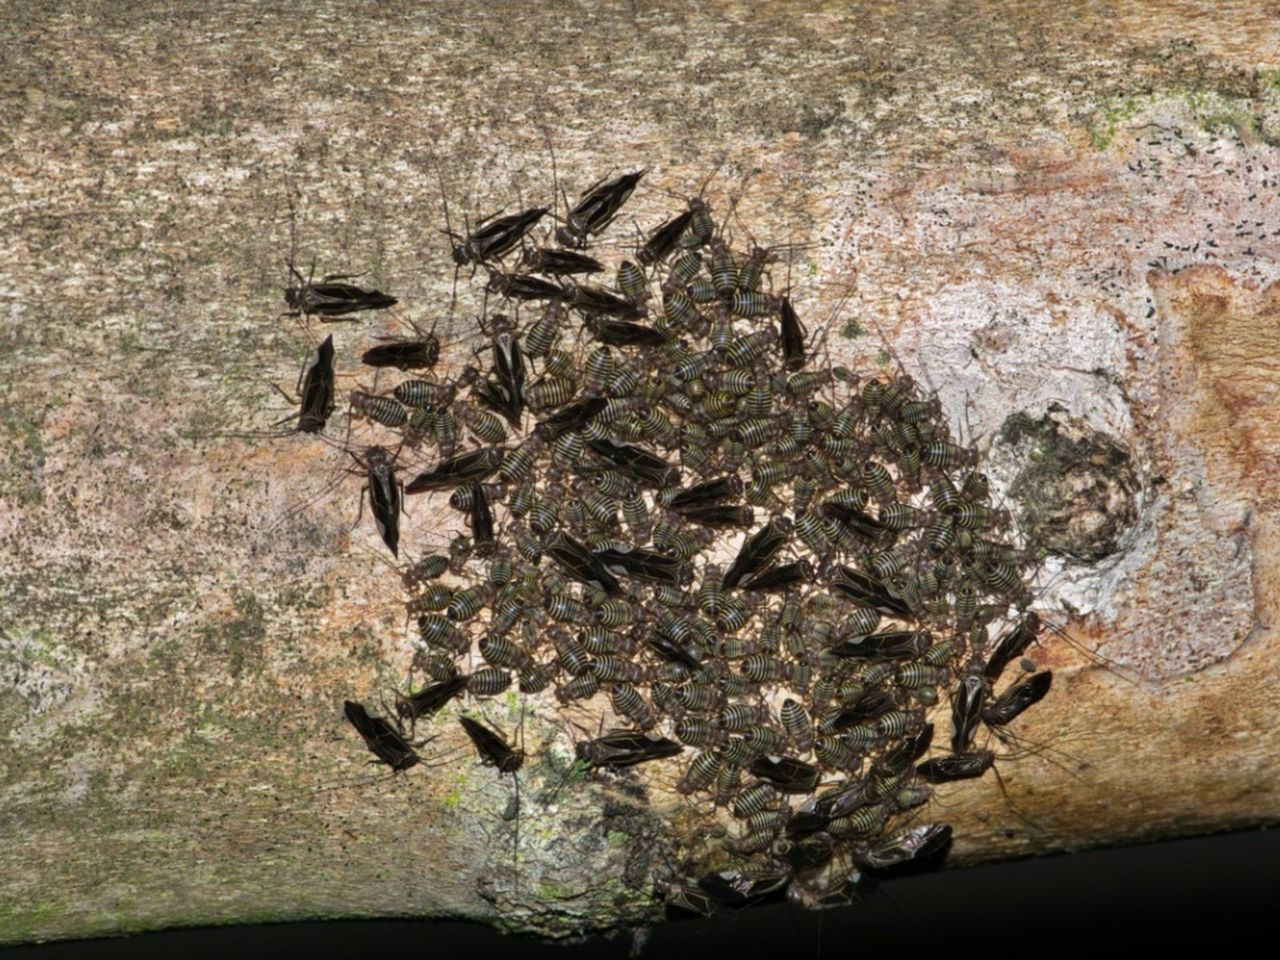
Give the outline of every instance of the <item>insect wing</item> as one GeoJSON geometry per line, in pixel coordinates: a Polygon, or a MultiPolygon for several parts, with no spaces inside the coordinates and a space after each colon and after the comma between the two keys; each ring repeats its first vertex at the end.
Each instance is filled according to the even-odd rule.
{"type": "Polygon", "coordinates": [[[585,583],[598,583],[608,594],[615,595],[621,592],[621,585],[587,549],[583,544],[567,534],[558,531],[546,544],[545,551],[574,578],[585,583]]]}
{"type": "Polygon", "coordinates": [[[523,762],[523,755],[512,748],[500,734],[479,722],[465,716],[458,720],[480,755],[483,762],[496,766],[500,772],[513,773],[519,769],[523,762]]]}
{"type": "Polygon", "coordinates": [[[405,492],[411,494],[432,490],[460,486],[472,480],[480,480],[490,475],[501,466],[504,454],[501,448],[481,448],[440,462],[431,470],[419,475],[405,487],[405,492]]]}
{"type": "Polygon", "coordinates": [[[646,266],[660,262],[674,249],[684,234],[693,216],[693,210],[689,209],[669,220],[653,230],[637,254],[637,259],[646,266]]]}
{"type": "Polygon", "coordinates": [[[805,330],[788,298],[784,296],[779,303],[781,338],[785,368],[794,372],[804,366],[805,359],[805,330]]]}
{"type": "Polygon", "coordinates": [[[1052,671],[1042,671],[1021,679],[1002,694],[983,712],[982,717],[985,722],[993,726],[1002,726],[1008,724],[1047,695],[1052,684],[1052,671]]]}
{"type": "Polygon", "coordinates": [[[679,563],[677,559],[657,552],[640,548],[621,549],[612,548],[595,552],[594,557],[608,568],[619,568],[635,578],[675,584],[679,582],[679,563]]]}
{"type": "Polygon", "coordinates": [[[817,786],[820,776],[819,769],[809,764],[794,758],[782,756],[766,756],[757,758],[751,765],[750,772],[761,779],[767,781],[779,790],[788,793],[810,793],[817,786]]]}
{"type": "Polygon", "coordinates": [[[418,340],[397,341],[375,346],[363,352],[361,360],[363,364],[377,368],[394,368],[402,370],[426,369],[434,366],[439,358],[439,341],[433,336],[428,336],[418,340]]]}
{"type": "Polygon", "coordinates": [[[301,432],[316,433],[322,430],[334,408],[334,387],[335,381],[333,336],[329,335],[317,350],[317,357],[308,368],[303,379],[298,427],[301,432]]]}
{"type": "Polygon", "coordinates": [[[880,871],[902,868],[909,864],[922,867],[934,865],[944,859],[951,846],[953,829],[948,825],[928,825],[913,828],[875,844],[864,850],[859,858],[867,868],[880,871]]]}
{"type": "Polygon", "coordinates": [[[405,770],[417,764],[421,759],[401,734],[384,719],[369,714],[366,708],[356,701],[344,701],[344,711],[347,718],[364,740],[369,750],[395,771],[405,770]]]}
{"type": "Polygon", "coordinates": [[[467,247],[476,254],[475,259],[482,261],[501,257],[515,246],[550,209],[545,207],[540,207],[486,221],[481,224],[467,239],[467,247]]]}
{"type": "Polygon", "coordinates": [[[776,517],[745,541],[733,563],[724,575],[723,589],[728,590],[736,586],[743,578],[765,566],[785,543],[792,526],[785,518],[776,517]]]}
{"type": "Polygon", "coordinates": [[[460,675],[450,679],[431,684],[411,696],[399,698],[399,711],[402,717],[413,719],[430,714],[440,709],[450,700],[459,695],[466,689],[468,678],[460,675]]]}
{"type": "Polygon", "coordinates": [[[915,619],[910,607],[880,582],[869,576],[847,566],[841,566],[832,582],[832,587],[860,606],[869,607],[887,615],[907,619],[915,619]]]}
{"type": "Polygon", "coordinates": [[[612,767],[622,767],[678,755],[683,749],[682,745],[669,739],[651,734],[625,730],[609,732],[595,740],[577,743],[577,755],[595,766],[612,767]]]}
{"type": "Polygon", "coordinates": [[[918,776],[927,782],[936,784],[977,778],[983,775],[994,763],[994,754],[990,751],[980,751],[972,754],[950,755],[932,758],[920,764],[917,768],[918,776]]]}

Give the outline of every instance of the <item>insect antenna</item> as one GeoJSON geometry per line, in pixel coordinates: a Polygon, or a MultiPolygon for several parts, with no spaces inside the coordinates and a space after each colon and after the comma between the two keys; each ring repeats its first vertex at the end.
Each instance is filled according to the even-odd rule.
{"type": "Polygon", "coordinates": [[[439,159],[434,150],[429,150],[429,154],[436,172],[441,192],[441,199],[447,227],[441,232],[452,241],[450,253],[455,263],[452,281],[452,285],[449,311],[448,315],[451,321],[456,308],[458,276],[462,267],[462,261],[458,254],[458,245],[465,243],[465,236],[460,236],[453,230],[447,197],[447,189],[439,159]]]}

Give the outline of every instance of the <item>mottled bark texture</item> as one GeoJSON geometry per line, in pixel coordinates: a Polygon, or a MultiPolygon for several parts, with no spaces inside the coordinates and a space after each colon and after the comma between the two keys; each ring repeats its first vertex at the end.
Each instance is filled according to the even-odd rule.
{"type": "MultiPolygon", "coordinates": [[[[13,0],[0,12],[0,304],[0,665],[0,943],[207,923],[322,916],[461,915],[556,934],[640,919],[669,783],[558,784],[568,732],[529,716],[528,745],[559,743],[523,781],[520,869],[511,871],[510,781],[477,767],[454,732],[426,749],[443,764],[363,786],[342,785],[375,774],[342,718],[341,700],[390,686],[407,664],[400,593],[367,523],[352,531],[357,496],[334,451],[318,442],[226,439],[288,412],[268,384],[291,384],[307,347],[295,324],[276,317],[295,217],[297,262],[359,273],[401,297],[415,321],[444,323],[450,278],[434,155],[460,219],[551,192],[548,138],[568,190],[621,166],[652,169],[633,209],[649,219],[678,203],[651,188],[690,193],[724,159],[711,194],[741,194],[740,217],[763,242],[811,242],[815,275],[791,280],[812,329],[832,318],[826,343],[834,360],[870,367],[893,360],[936,387],[954,424],[985,449],[1023,524],[1060,551],[1043,572],[1045,612],[1071,630],[1034,653],[1059,679],[1020,729],[1040,749],[988,779],[947,789],[937,814],[957,827],[956,862],[1264,823],[1279,815],[1277,474],[1280,470],[1280,7],[1258,2],[687,4],[525,4],[309,3],[52,4],[13,0]],[[1079,646],[1110,658],[1114,671],[1090,663],[1079,646]]],[[[429,537],[437,519],[418,508],[405,524],[410,548],[429,537]]],[[[377,324],[336,331],[347,358],[377,324]]]]}

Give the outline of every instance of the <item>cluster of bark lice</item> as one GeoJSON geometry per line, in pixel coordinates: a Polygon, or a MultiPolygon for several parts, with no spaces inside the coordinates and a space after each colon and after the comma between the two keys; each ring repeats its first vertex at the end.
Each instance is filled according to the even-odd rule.
{"type": "MultiPolygon", "coordinates": [[[[365,476],[369,509],[388,548],[398,557],[403,499],[439,493],[465,518],[447,552],[427,554],[403,571],[408,611],[418,625],[417,688],[397,696],[397,718],[383,718],[350,701],[346,714],[377,758],[400,771],[420,762],[405,728],[429,721],[455,699],[519,695],[572,721],[587,703],[609,728],[576,742],[577,761],[594,771],[672,764],[678,788],[705,814],[700,836],[718,838],[656,880],[671,907],[703,912],[784,892],[808,904],[843,895],[854,878],[940,859],[950,845],[950,827],[920,821],[935,784],[983,775],[997,755],[974,744],[983,724],[997,732],[1049,691],[1050,672],[1003,678],[1040,630],[1025,581],[1028,564],[969,449],[953,440],[939,404],[906,376],[864,376],[818,357],[786,289],[776,290],[769,266],[794,250],[735,244],[732,225],[699,196],[631,245],[596,244],[643,176],[635,172],[591,186],[565,215],[541,207],[491,219],[452,237],[454,262],[486,283],[480,327],[487,343],[454,378],[433,375],[441,344],[423,331],[374,345],[361,360],[405,375],[391,390],[353,393],[349,411],[386,434],[384,442],[352,452],[365,476]],[[941,699],[950,700],[950,736],[936,737],[930,715],[941,699]]],[[[318,283],[300,278],[285,295],[292,310],[327,321],[395,304],[390,296],[328,278],[318,283]]],[[[299,430],[320,432],[333,408],[334,348],[329,337],[303,378],[299,430]]],[[[514,774],[524,757],[499,729],[466,717],[462,723],[483,760],[514,774]]]]}

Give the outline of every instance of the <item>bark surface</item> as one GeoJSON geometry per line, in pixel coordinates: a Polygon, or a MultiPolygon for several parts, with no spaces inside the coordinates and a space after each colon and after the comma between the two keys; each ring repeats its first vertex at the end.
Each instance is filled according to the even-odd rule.
{"type": "MultiPolygon", "coordinates": [[[[570,734],[536,715],[525,719],[529,748],[545,754],[522,785],[520,866],[512,870],[511,781],[479,767],[453,732],[428,747],[442,765],[374,781],[340,707],[396,683],[408,662],[399,585],[367,520],[353,530],[357,483],[339,482],[340,455],[319,441],[228,439],[288,413],[269,384],[292,384],[309,345],[279,312],[291,248],[302,270],[361,272],[458,344],[468,331],[445,322],[453,268],[443,241],[438,160],[457,223],[551,191],[548,137],[569,193],[613,169],[650,167],[633,209],[644,223],[679,204],[653,187],[691,195],[723,159],[712,194],[740,196],[739,216],[763,242],[811,242],[814,276],[792,279],[812,330],[827,324],[831,359],[867,370],[895,362],[936,388],[961,435],[978,441],[1026,528],[1058,551],[1042,573],[1044,615],[1064,628],[1034,655],[1057,672],[1053,693],[1019,729],[1037,749],[992,777],[942,792],[936,817],[956,826],[956,863],[1273,822],[1280,818],[1277,500],[1280,442],[1280,8],[1271,3],[679,4],[512,5],[316,2],[308,8],[272,3],[48,4],[17,0],[0,12],[0,306],[0,943],[174,926],[323,916],[462,915],[556,936],[644,918],[670,783],[562,781],[570,734]]],[[[442,503],[405,519],[405,542],[415,555],[449,511],[442,503]]],[[[334,331],[343,357],[383,329],[369,321],[334,331]]]]}

